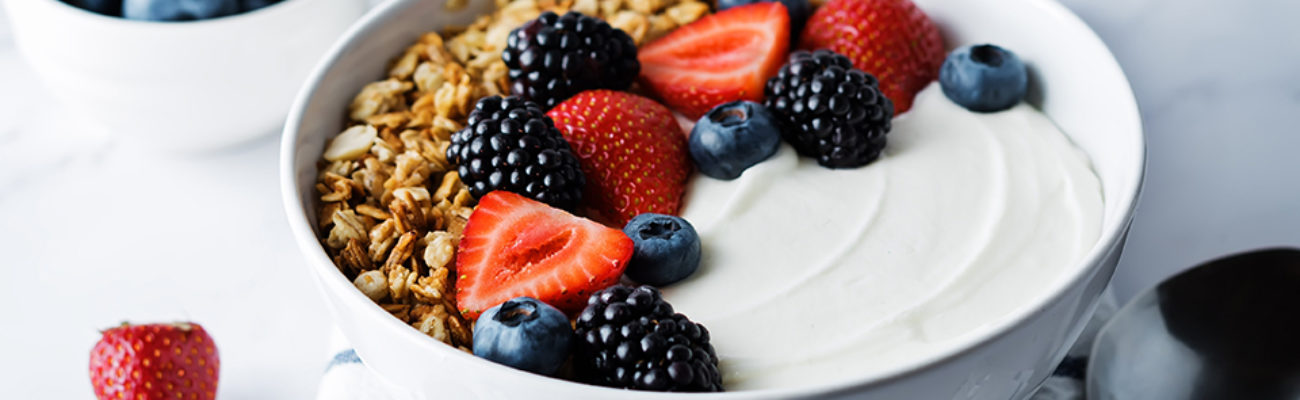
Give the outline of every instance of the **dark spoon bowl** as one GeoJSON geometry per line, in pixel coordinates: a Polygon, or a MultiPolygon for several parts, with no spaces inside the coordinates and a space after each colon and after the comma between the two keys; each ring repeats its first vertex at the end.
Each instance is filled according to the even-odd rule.
{"type": "Polygon", "coordinates": [[[1266,249],[1229,256],[1202,264],[1167,280],[1136,298],[1118,312],[1099,333],[1093,348],[1088,373],[1088,399],[1195,400],[1241,399],[1260,400],[1300,400],[1300,249],[1266,249]]]}

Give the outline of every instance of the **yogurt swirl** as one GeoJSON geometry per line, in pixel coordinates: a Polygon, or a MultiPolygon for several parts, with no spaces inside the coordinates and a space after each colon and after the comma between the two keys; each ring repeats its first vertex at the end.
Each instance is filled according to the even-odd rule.
{"type": "Polygon", "coordinates": [[[901,364],[944,353],[963,340],[991,328],[1047,295],[1047,288],[1074,269],[1099,238],[1103,205],[1100,184],[1088,160],[1046,116],[1024,103],[1002,113],[972,113],[946,99],[936,82],[918,95],[911,112],[896,118],[884,156],[872,164],[858,169],[828,170],[784,144],[777,154],[730,182],[700,176],[691,185],[683,214],[700,232],[705,252],[700,269],[694,276],[663,291],[678,311],[709,327],[728,390],[807,386],[842,381],[897,368],[901,364]]]}

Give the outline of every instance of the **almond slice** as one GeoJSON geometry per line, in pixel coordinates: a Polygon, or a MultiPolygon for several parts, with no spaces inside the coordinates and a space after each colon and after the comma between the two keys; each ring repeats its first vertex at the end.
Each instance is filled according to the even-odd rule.
{"type": "Polygon", "coordinates": [[[327,160],[331,161],[348,160],[354,160],[359,158],[369,152],[374,140],[378,137],[378,132],[374,127],[367,125],[357,125],[346,130],[332,140],[324,153],[323,157],[327,160]]]}

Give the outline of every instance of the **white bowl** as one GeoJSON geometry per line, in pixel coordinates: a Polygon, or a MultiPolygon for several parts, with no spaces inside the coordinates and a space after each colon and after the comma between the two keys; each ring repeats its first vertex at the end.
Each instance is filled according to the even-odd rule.
{"type": "Polygon", "coordinates": [[[66,105],[70,115],[107,128],[112,134],[158,147],[177,149],[211,149],[241,142],[277,131],[307,74],[338,36],[368,9],[365,0],[289,0],[252,12],[209,20],[184,22],[147,22],[104,16],[76,8],[57,0],[6,0],[17,46],[51,91],[66,105]]]}
{"type": "Polygon", "coordinates": [[[319,286],[346,336],[369,366],[389,380],[427,398],[554,398],[577,399],[649,398],[755,398],[868,397],[876,399],[1003,399],[1023,397],[1037,388],[1064,356],[1065,349],[1078,335],[1118,262],[1141,184],[1145,154],[1139,114],[1129,84],[1111,54],[1093,32],[1061,5],[1051,0],[916,0],[944,31],[950,46],[984,42],[997,43],[1015,51],[1032,66],[1033,75],[1030,99],[1090,155],[1101,180],[1105,202],[1102,233],[1096,247],[1044,297],[1023,299],[1033,307],[1000,321],[989,321],[994,329],[936,357],[914,360],[889,372],[830,385],[809,388],[684,395],[625,391],[578,384],[539,376],[497,365],[436,342],[392,317],[354,288],[332,263],[316,237],[315,189],[316,164],[327,141],[342,130],[342,116],[352,96],[365,84],[383,76],[384,66],[422,32],[471,21],[474,16],[491,8],[491,1],[479,1],[467,10],[446,13],[439,1],[397,0],[372,11],[347,34],[308,81],[287,121],[282,146],[282,188],[289,221],[319,286]]]}

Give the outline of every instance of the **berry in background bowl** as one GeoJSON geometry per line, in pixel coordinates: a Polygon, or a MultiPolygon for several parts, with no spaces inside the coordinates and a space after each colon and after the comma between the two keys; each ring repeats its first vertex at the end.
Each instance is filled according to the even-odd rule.
{"type": "Polygon", "coordinates": [[[67,0],[5,0],[18,49],[59,101],[65,105],[69,116],[86,122],[89,127],[106,129],[108,134],[151,147],[176,150],[206,150],[229,146],[273,133],[280,125],[302,81],[335,38],[367,9],[366,0],[284,0],[279,2],[235,0],[67,0]],[[138,8],[147,10],[144,16],[199,19],[198,10],[214,18],[179,22],[142,21],[114,16],[138,8]]]}
{"type": "Polygon", "coordinates": [[[121,16],[123,8],[123,0],[59,0],[71,5],[89,11],[108,16],[121,16]]]}
{"type": "Polygon", "coordinates": [[[283,0],[59,0],[71,5],[107,16],[146,21],[189,21],[210,19],[254,11],[282,1],[283,0]]]}

